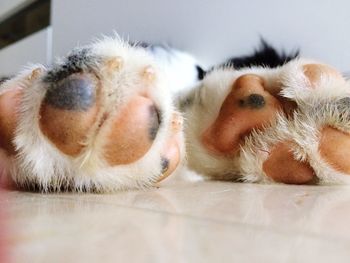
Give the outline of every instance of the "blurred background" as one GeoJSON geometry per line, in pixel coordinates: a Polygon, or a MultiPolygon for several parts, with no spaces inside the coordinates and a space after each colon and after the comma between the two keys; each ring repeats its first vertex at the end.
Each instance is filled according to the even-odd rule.
{"type": "Polygon", "coordinates": [[[346,0],[317,0],[310,1],[296,0],[292,1],[270,0],[261,1],[231,0],[176,0],[170,1],[156,0],[61,0],[0,0],[0,75],[12,74],[29,62],[49,63],[57,56],[65,55],[74,46],[87,43],[103,34],[112,36],[114,31],[126,39],[147,41],[154,43],[166,43],[194,54],[205,67],[222,61],[230,56],[248,53],[257,45],[261,36],[279,49],[292,50],[300,48],[303,56],[315,58],[333,65],[344,72],[350,72],[350,18],[349,14],[350,2],[346,0]]]}

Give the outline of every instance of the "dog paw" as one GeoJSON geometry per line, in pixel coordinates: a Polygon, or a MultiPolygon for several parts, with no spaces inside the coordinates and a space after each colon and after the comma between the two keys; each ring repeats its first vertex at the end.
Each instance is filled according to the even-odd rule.
{"type": "Polygon", "coordinates": [[[257,182],[275,182],[295,184],[350,184],[350,171],[348,161],[350,141],[349,112],[349,107],[350,99],[349,94],[344,94],[344,97],[340,99],[320,101],[318,104],[310,105],[307,108],[297,109],[292,118],[279,114],[274,124],[261,131],[257,131],[247,139],[241,149],[239,160],[241,171],[242,179],[246,181],[257,182]]]}
{"type": "Polygon", "coordinates": [[[212,178],[256,182],[274,182],[294,184],[325,183],[350,183],[350,171],[347,159],[350,140],[349,117],[350,86],[336,70],[329,66],[304,60],[294,60],[281,67],[272,69],[260,68],[253,68],[237,71],[228,68],[215,70],[206,77],[196,91],[191,96],[191,104],[185,110],[185,118],[189,121],[185,128],[189,138],[187,142],[188,162],[190,167],[212,178]]]}
{"type": "Polygon", "coordinates": [[[0,125],[1,137],[0,146],[12,163],[11,167],[6,168],[8,174],[18,185],[26,187],[37,187],[43,191],[65,189],[82,190],[111,191],[120,189],[149,186],[171,174],[181,162],[183,154],[182,117],[174,108],[167,87],[167,78],[154,60],[144,49],[126,44],[116,39],[107,39],[100,42],[75,50],[66,58],[47,69],[33,70],[5,83],[0,98],[0,125]]]}

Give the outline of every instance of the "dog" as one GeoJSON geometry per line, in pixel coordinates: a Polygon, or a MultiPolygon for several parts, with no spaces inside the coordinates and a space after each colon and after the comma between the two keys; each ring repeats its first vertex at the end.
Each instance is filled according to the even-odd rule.
{"type": "Polygon", "coordinates": [[[188,54],[162,46],[126,43],[118,38],[106,38],[93,44],[75,49],[69,55],[50,66],[32,65],[13,78],[4,82],[0,88],[0,156],[1,178],[5,183],[12,182],[22,188],[39,190],[44,192],[68,190],[81,191],[110,192],[126,189],[150,187],[186,166],[210,179],[235,180],[251,182],[304,184],[313,183],[347,183],[350,169],[346,161],[348,138],[348,123],[349,85],[337,71],[330,67],[314,61],[297,58],[297,54],[287,55],[279,54],[264,42],[262,48],[250,58],[231,59],[223,64],[206,71],[188,54]]]}

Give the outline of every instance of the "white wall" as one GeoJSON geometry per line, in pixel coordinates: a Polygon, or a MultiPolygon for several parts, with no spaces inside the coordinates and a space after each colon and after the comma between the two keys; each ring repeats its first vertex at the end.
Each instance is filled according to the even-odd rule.
{"type": "Polygon", "coordinates": [[[42,30],[0,50],[0,76],[9,76],[17,72],[30,63],[49,63],[51,60],[51,28],[47,28],[42,30]]]}
{"type": "Polygon", "coordinates": [[[221,61],[229,56],[249,52],[257,44],[260,34],[280,48],[284,48],[288,50],[300,47],[304,56],[313,57],[334,65],[344,71],[350,71],[350,0],[295,0],[291,1],[275,0],[216,0],[70,0],[53,0],[53,15],[52,20],[53,30],[54,55],[60,55],[64,54],[75,45],[89,42],[94,37],[99,37],[102,33],[110,35],[115,30],[120,34],[133,40],[141,40],[155,42],[167,42],[194,53],[207,65],[221,61]]]}

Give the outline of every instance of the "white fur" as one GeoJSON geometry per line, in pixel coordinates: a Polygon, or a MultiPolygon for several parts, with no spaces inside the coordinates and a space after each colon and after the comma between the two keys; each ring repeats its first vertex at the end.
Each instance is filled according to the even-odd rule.
{"type": "Polygon", "coordinates": [[[158,66],[162,68],[166,75],[168,80],[168,89],[175,97],[180,93],[186,92],[194,88],[196,83],[198,83],[198,72],[196,67],[198,64],[197,60],[192,56],[185,52],[165,46],[159,45],[155,45],[148,48],[153,56],[154,56],[158,66]]]}

